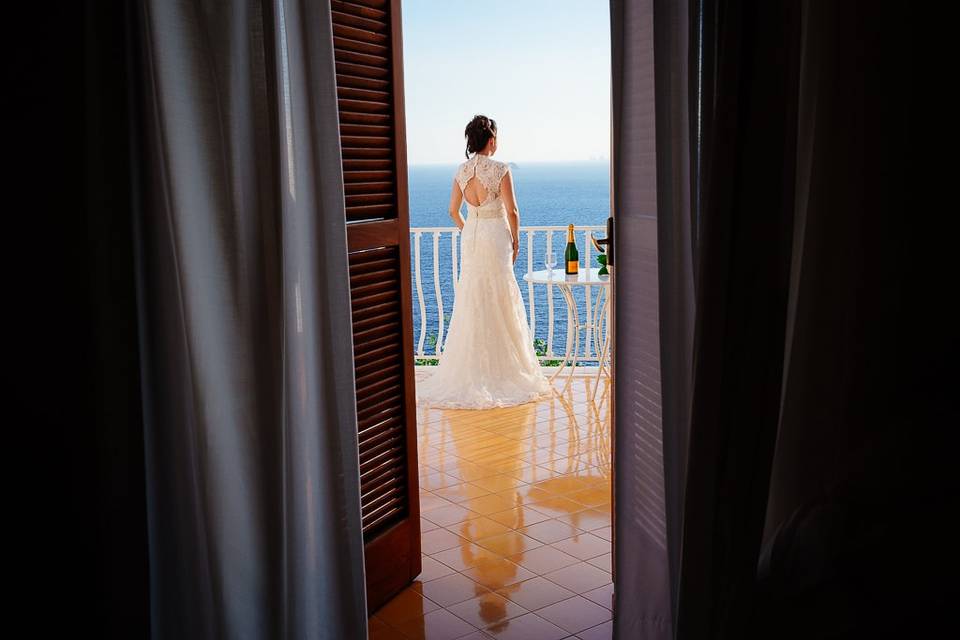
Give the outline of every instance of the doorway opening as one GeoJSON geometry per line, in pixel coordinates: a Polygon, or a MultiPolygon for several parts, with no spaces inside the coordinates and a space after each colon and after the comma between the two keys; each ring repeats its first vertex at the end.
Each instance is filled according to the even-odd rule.
{"type": "MultiPolygon", "coordinates": [[[[503,3],[504,47],[488,44],[478,59],[453,28],[449,34],[441,27],[469,23],[468,11],[456,6],[403,6],[403,49],[410,269],[415,381],[428,377],[441,356],[455,302],[461,255],[459,231],[445,211],[458,161],[463,160],[463,127],[476,112],[490,111],[498,121],[499,156],[511,165],[520,216],[520,250],[514,269],[538,358],[557,394],[550,398],[508,407],[479,410],[416,407],[416,435],[421,571],[412,582],[370,615],[371,638],[469,637],[473,638],[612,637],[612,396],[608,285],[601,281],[566,288],[523,276],[544,270],[552,252],[562,273],[568,225],[573,222],[581,272],[598,278],[600,246],[591,240],[605,236],[610,207],[609,140],[609,17],[607,3],[577,3],[577,10],[553,11],[546,1],[522,9],[540,14],[543,37],[510,38],[525,23],[514,4],[503,3]],[[536,99],[476,94],[475,73],[452,77],[436,65],[463,68],[457,57],[519,77],[521,84],[543,83],[528,90],[536,99]],[[567,89],[574,76],[584,97],[575,100],[567,89]],[[442,101],[432,88],[438,84],[455,103],[442,101]],[[554,98],[563,95],[569,111],[558,110],[554,98]],[[553,59],[554,72],[542,70],[543,57],[553,59]],[[439,62],[430,49],[454,52],[439,62]],[[580,148],[570,146],[571,137],[589,141],[580,148]],[[503,48],[505,61],[490,55],[503,48]]],[[[496,20],[498,8],[491,6],[486,18],[496,20]]]]}

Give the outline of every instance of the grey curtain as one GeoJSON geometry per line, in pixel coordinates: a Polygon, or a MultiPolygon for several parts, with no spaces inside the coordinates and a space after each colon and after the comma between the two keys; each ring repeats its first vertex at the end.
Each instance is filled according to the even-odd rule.
{"type": "Polygon", "coordinates": [[[940,243],[941,230],[925,214],[938,208],[921,206],[921,194],[939,181],[925,175],[935,163],[919,162],[915,147],[924,125],[912,85],[917,67],[928,63],[914,53],[917,10],[858,2],[802,2],[795,213],[780,415],[770,476],[757,581],[755,637],[801,638],[894,637],[934,637],[952,617],[951,587],[957,562],[949,561],[958,533],[949,514],[955,510],[956,492],[943,480],[953,474],[955,451],[943,426],[960,424],[955,398],[957,314],[942,292],[955,288],[955,252],[940,243]]]}
{"type": "Polygon", "coordinates": [[[855,3],[702,1],[702,127],[699,189],[694,370],[676,634],[678,638],[793,638],[929,637],[946,612],[951,572],[940,568],[956,534],[944,525],[953,500],[940,476],[949,465],[942,425],[955,423],[956,403],[946,398],[946,374],[956,361],[948,346],[957,322],[940,311],[945,270],[929,257],[946,255],[936,244],[937,230],[914,221],[918,195],[930,181],[918,179],[911,137],[923,118],[914,109],[912,35],[918,16],[908,7],[855,3]]]}
{"type": "Polygon", "coordinates": [[[691,400],[693,338],[695,311],[694,266],[697,225],[693,200],[696,174],[696,36],[693,3],[649,0],[615,0],[611,1],[613,205],[617,223],[616,384],[617,403],[615,500],[617,507],[615,542],[616,612],[615,631],[617,638],[672,638],[678,582],[684,480],[691,400]]]}
{"type": "Polygon", "coordinates": [[[762,522],[755,516],[762,511],[776,426],[779,416],[792,244],[797,141],[796,126],[800,20],[799,6],[788,2],[745,3],[705,0],[701,12],[705,37],[702,52],[703,77],[709,92],[701,95],[702,123],[697,294],[693,384],[688,461],[684,498],[682,557],[678,603],[677,638],[742,637],[748,616],[762,522]]]}
{"type": "Polygon", "coordinates": [[[133,11],[131,37],[138,47],[132,76],[140,79],[140,207],[135,223],[144,416],[152,637],[161,638],[365,638],[366,625],[348,270],[330,9],[328,2],[240,2],[141,0],[133,11]]]}

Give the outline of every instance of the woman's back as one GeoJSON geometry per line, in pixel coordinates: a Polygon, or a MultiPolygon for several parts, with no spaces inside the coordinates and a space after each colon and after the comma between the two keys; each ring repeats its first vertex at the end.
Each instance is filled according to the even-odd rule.
{"type": "Polygon", "coordinates": [[[510,168],[508,163],[499,161],[482,154],[476,154],[459,165],[456,174],[456,178],[467,204],[474,207],[482,206],[500,195],[501,181],[510,168]]]}

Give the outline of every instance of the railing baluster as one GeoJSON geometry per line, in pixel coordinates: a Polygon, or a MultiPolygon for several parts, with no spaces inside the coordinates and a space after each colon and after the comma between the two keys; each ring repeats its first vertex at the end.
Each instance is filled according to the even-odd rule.
{"type": "MultiPolygon", "coordinates": [[[[587,324],[584,347],[585,355],[585,359],[590,357],[591,353],[591,333],[592,329],[591,302],[591,286],[587,284],[584,288],[585,296],[585,316],[587,324]]],[[[585,258],[585,269],[589,270],[591,263],[591,251],[592,247],[589,236],[590,231],[585,229],[584,234],[585,258]]]]}
{"type": "MultiPolygon", "coordinates": [[[[554,357],[553,343],[554,323],[553,286],[550,282],[546,288],[548,312],[548,333],[546,353],[554,357]]],[[[546,231],[546,246],[545,251],[548,253],[552,251],[552,245],[553,231],[546,231]]],[[[557,259],[558,265],[561,261],[557,259]]],[[[555,260],[558,257],[554,256],[555,260]]]]}
{"type": "Polygon", "coordinates": [[[423,348],[426,334],[426,309],[421,280],[421,249],[420,245],[421,239],[421,232],[416,230],[414,239],[415,241],[415,280],[418,296],[421,321],[421,331],[418,345],[417,354],[422,357],[424,354],[423,348]]]}
{"type": "Polygon", "coordinates": [[[451,231],[451,259],[452,279],[454,290],[454,298],[455,298],[458,285],[459,276],[458,273],[458,262],[457,239],[460,230],[456,230],[451,231]]]}
{"type": "MultiPolygon", "coordinates": [[[[535,310],[534,287],[533,282],[528,282],[529,319],[531,337],[535,340],[536,323],[535,310]]],[[[534,262],[533,257],[534,237],[535,231],[531,230],[527,230],[527,259],[528,273],[532,273],[534,262]]]]}
{"type": "Polygon", "coordinates": [[[433,231],[433,238],[434,264],[434,277],[435,291],[438,308],[438,325],[437,344],[436,350],[439,354],[441,344],[443,344],[444,322],[444,308],[442,294],[440,284],[439,243],[440,231],[433,231]]]}
{"type": "MultiPolygon", "coordinates": [[[[444,341],[444,319],[443,287],[440,282],[440,269],[439,249],[440,235],[451,233],[451,268],[453,295],[455,301],[460,271],[459,246],[458,240],[463,234],[455,227],[416,227],[409,229],[414,242],[414,275],[420,315],[420,333],[414,356],[420,359],[435,361],[441,360],[440,348],[444,341]],[[427,312],[423,286],[421,241],[423,232],[433,234],[434,272],[434,287],[437,299],[435,304],[438,312],[438,336],[434,355],[424,353],[427,328],[427,312]]],[[[546,236],[546,251],[552,251],[553,233],[565,230],[566,226],[530,226],[520,228],[520,233],[527,233],[527,270],[531,273],[536,265],[535,256],[536,232],[543,231],[546,236]]],[[[551,283],[546,286],[548,312],[547,345],[545,354],[539,356],[539,360],[556,359],[553,344],[555,314],[553,301],[555,289],[551,283]]],[[[532,340],[536,338],[537,324],[535,305],[535,285],[527,282],[530,331],[532,340]]],[[[590,318],[591,308],[599,306],[599,302],[594,306],[588,287],[584,287],[587,294],[587,318],[590,318]]],[[[584,235],[587,266],[591,258],[591,248],[587,245],[589,237],[584,235]]],[[[585,233],[590,230],[601,230],[605,228],[600,226],[584,227],[585,233]]],[[[585,349],[588,355],[591,351],[589,333],[585,349]]],[[[595,343],[593,349],[599,358],[600,345],[595,343]]],[[[601,338],[594,331],[592,342],[597,343],[601,338]]],[[[573,319],[568,313],[568,327],[573,319]]],[[[557,256],[558,263],[562,263],[562,256],[557,256]]],[[[578,355],[578,362],[586,359],[578,355]]]]}

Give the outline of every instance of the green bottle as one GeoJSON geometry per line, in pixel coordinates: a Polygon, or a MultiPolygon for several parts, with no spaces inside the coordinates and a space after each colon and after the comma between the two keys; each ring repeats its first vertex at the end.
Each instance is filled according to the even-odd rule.
{"type": "Polygon", "coordinates": [[[578,274],[579,268],[579,255],[575,240],[573,223],[568,225],[567,242],[565,253],[565,273],[569,275],[574,275],[578,274]]]}

